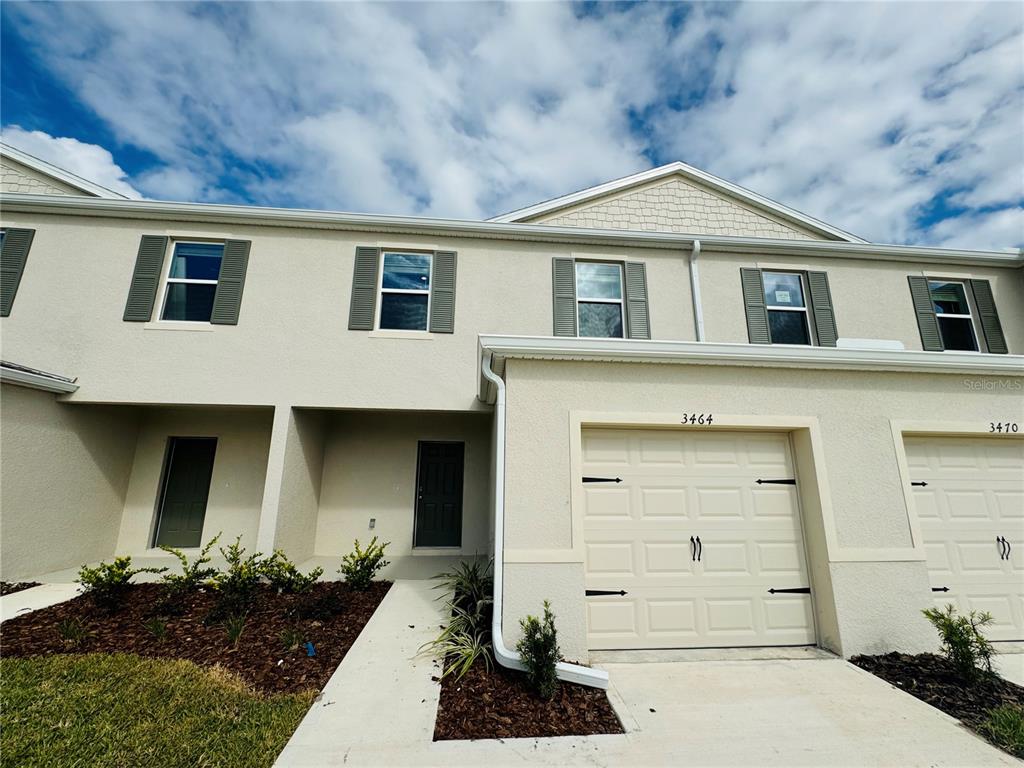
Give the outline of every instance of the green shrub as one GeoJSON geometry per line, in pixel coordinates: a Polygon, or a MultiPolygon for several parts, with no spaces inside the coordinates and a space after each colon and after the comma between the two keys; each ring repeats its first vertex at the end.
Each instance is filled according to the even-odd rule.
{"type": "Polygon", "coordinates": [[[307,575],[303,575],[298,569],[295,564],[288,559],[282,550],[275,550],[272,556],[266,559],[263,564],[263,574],[272,586],[280,593],[296,594],[304,592],[315,583],[323,573],[323,569],[319,567],[315,568],[307,575]]]}
{"type": "Polygon", "coordinates": [[[442,678],[454,673],[457,679],[463,677],[478,659],[482,659],[489,672],[492,666],[493,650],[491,636],[491,624],[493,601],[493,578],[491,574],[492,562],[473,561],[462,563],[436,577],[440,580],[436,588],[442,590],[449,610],[449,618],[437,637],[420,648],[420,653],[430,653],[442,662],[442,678]]]}
{"type": "Polygon", "coordinates": [[[529,683],[535,692],[543,699],[550,699],[555,693],[558,683],[556,666],[560,658],[560,652],[557,642],[557,634],[553,614],[550,609],[550,603],[545,599],[543,620],[539,620],[535,617],[529,616],[519,622],[524,635],[517,645],[517,650],[525,666],[529,683]]]}
{"type": "Polygon", "coordinates": [[[115,557],[112,563],[103,562],[93,569],[84,564],[79,571],[77,580],[87,594],[91,595],[97,605],[107,609],[117,608],[132,577],[139,573],[163,573],[167,568],[131,568],[131,556],[115,557]]]}
{"type": "Polygon", "coordinates": [[[228,616],[224,623],[228,639],[234,648],[238,647],[246,622],[246,614],[237,614],[228,616]]]}
{"type": "Polygon", "coordinates": [[[972,610],[967,616],[958,616],[954,605],[947,605],[944,610],[933,608],[924,610],[923,614],[938,631],[941,641],[941,652],[950,662],[959,675],[968,680],[975,679],[983,672],[992,673],[991,659],[994,649],[980,630],[993,622],[993,617],[987,612],[978,613],[972,610]]]}
{"type": "Polygon", "coordinates": [[[157,641],[162,641],[166,638],[167,630],[166,622],[162,618],[154,616],[143,623],[145,627],[157,641]]]}
{"type": "Polygon", "coordinates": [[[60,621],[58,625],[58,632],[61,638],[69,645],[76,646],[82,642],[89,634],[80,619],[76,618],[67,618],[60,621]]]}
{"type": "Polygon", "coordinates": [[[219,539],[220,532],[205,545],[196,559],[190,563],[186,555],[179,549],[162,545],[162,550],[174,556],[179,560],[182,570],[181,574],[167,573],[161,579],[167,590],[163,606],[173,613],[177,613],[184,609],[183,603],[188,594],[198,589],[203,583],[217,574],[217,569],[212,567],[202,567],[210,562],[209,552],[219,539]]]}
{"type": "Polygon", "coordinates": [[[1024,706],[1007,704],[989,711],[987,720],[980,727],[981,733],[993,743],[1018,758],[1024,758],[1024,706]]]}
{"type": "Polygon", "coordinates": [[[240,545],[240,535],[234,543],[225,548],[221,546],[220,551],[227,564],[225,570],[216,572],[207,583],[217,592],[217,599],[211,616],[213,620],[247,614],[254,602],[263,572],[262,553],[258,552],[245,557],[246,549],[240,545]]]}
{"type": "Polygon", "coordinates": [[[379,544],[375,535],[364,551],[361,547],[359,541],[355,539],[353,551],[343,557],[342,564],[338,572],[345,576],[346,583],[353,589],[360,591],[366,590],[378,571],[389,564],[384,558],[384,550],[391,542],[379,544]]]}

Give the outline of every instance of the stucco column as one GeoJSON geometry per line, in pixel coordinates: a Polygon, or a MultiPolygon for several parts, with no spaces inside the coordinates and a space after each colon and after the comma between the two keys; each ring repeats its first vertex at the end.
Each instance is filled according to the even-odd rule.
{"type": "Polygon", "coordinates": [[[291,414],[291,406],[279,404],[274,406],[274,412],[272,430],[256,545],[258,551],[268,554],[274,550],[280,502],[280,496],[285,466],[286,451],[291,414]]]}

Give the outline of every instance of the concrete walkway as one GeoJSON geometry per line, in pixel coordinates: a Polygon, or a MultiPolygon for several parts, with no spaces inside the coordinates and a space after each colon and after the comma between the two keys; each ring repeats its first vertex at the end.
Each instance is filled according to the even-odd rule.
{"type": "Polygon", "coordinates": [[[431,742],[440,686],[430,680],[437,670],[431,660],[414,658],[417,648],[432,637],[443,616],[430,582],[397,581],[278,759],[277,766],[511,766],[515,765],[664,766],[1020,766],[1019,762],[982,741],[951,718],[840,659],[605,663],[613,681],[609,696],[627,730],[627,735],[467,742],[431,742]]]}
{"type": "Polygon", "coordinates": [[[71,599],[79,594],[79,585],[72,583],[45,584],[0,597],[0,621],[6,620],[22,614],[41,609],[71,599]]]}

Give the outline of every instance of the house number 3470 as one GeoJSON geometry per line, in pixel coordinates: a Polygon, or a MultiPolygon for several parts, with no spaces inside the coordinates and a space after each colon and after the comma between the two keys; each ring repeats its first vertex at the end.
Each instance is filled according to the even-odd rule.
{"type": "Polygon", "coordinates": [[[682,424],[697,425],[709,425],[713,423],[713,418],[712,414],[683,413],[681,422],[682,424]]]}
{"type": "Polygon", "coordinates": [[[1018,433],[1020,424],[1011,422],[992,422],[990,425],[990,432],[1005,433],[1018,433]]]}

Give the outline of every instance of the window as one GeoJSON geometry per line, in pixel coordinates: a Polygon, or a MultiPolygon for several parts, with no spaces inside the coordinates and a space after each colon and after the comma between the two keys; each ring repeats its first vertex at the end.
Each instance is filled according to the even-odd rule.
{"type": "Polygon", "coordinates": [[[428,326],[432,262],[432,255],[424,253],[385,252],[383,256],[380,287],[381,295],[379,321],[379,329],[426,331],[428,326]]]}
{"type": "Polygon", "coordinates": [[[166,280],[160,318],[165,321],[210,322],[224,251],[224,243],[192,242],[179,241],[174,243],[166,280]]]}
{"type": "Polygon", "coordinates": [[[771,343],[809,345],[811,341],[809,322],[802,275],[798,273],[767,272],[763,273],[763,286],[771,343]]]}
{"type": "Polygon", "coordinates": [[[965,284],[961,282],[941,280],[928,280],[929,292],[938,323],[943,345],[946,350],[979,351],[978,342],[973,322],[971,308],[965,284]]]}
{"type": "Polygon", "coordinates": [[[575,265],[578,335],[582,337],[624,338],[623,292],[622,269],[620,264],[577,261],[575,265]]]}

